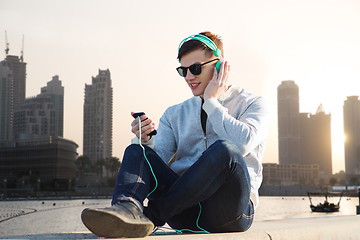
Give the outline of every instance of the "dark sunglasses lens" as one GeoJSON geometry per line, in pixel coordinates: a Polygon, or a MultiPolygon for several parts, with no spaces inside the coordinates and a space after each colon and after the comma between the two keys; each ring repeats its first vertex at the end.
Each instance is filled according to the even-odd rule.
{"type": "Polygon", "coordinates": [[[193,75],[199,75],[201,72],[201,64],[194,64],[190,66],[189,69],[193,75]]]}
{"type": "Polygon", "coordinates": [[[177,70],[180,76],[185,77],[187,72],[187,69],[184,67],[178,67],[177,70]]]}

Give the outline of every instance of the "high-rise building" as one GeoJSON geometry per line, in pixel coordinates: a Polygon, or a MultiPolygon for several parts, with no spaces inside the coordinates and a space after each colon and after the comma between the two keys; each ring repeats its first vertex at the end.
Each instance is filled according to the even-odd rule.
{"type": "Polygon", "coordinates": [[[300,152],[299,119],[299,89],[295,82],[291,80],[281,82],[277,89],[278,96],[278,125],[279,157],[279,163],[284,164],[299,163],[301,158],[300,157],[300,152]]]}
{"type": "Polygon", "coordinates": [[[2,61],[3,64],[8,66],[12,73],[13,83],[13,105],[15,109],[18,105],[23,103],[25,99],[26,89],[26,63],[24,62],[23,61],[21,57],[11,55],[7,55],[5,59],[5,60],[2,61]]]}
{"type": "Polygon", "coordinates": [[[13,82],[12,73],[8,66],[2,61],[0,64],[0,141],[8,141],[12,139],[13,116],[13,82]]]}
{"type": "Polygon", "coordinates": [[[345,144],[345,168],[346,174],[353,175],[360,175],[360,102],[357,96],[349,96],[345,101],[343,106],[344,122],[345,144]]]}
{"type": "Polygon", "coordinates": [[[46,87],[41,88],[41,95],[49,96],[51,99],[54,108],[56,113],[55,120],[55,136],[58,136],[63,137],[64,125],[64,94],[64,88],[62,85],[58,75],[54,75],[56,76],[53,76],[51,81],[48,82],[46,87]]]}
{"type": "Polygon", "coordinates": [[[1,78],[0,89],[1,89],[0,104],[1,117],[0,124],[0,141],[12,141],[14,136],[13,135],[13,126],[14,110],[18,105],[23,103],[25,98],[26,84],[26,63],[22,61],[24,59],[17,56],[7,55],[5,59],[0,62],[0,74],[1,78]]]}
{"type": "Polygon", "coordinates": [[[17,140],[24,139],[37,139],[45,136],[58,137],[63,137],[63,117],[64,87],[62,87],[58,76],[54,76],[52,80],[46,84],[48,86],[42,88],[40,94],[35,97],[26,98],[24,102],[16,107],[14,111],[14,135],[17,140]]]}
{"type": "Polygon", "coordinates": [[[299,113],[299,89],[294,81],[288,80],[290,81],[282,81],[278,88],[278,130],[279,152],[279,164],[296,164],[305,165],[318,164],[320,174],[325,177],[332,174],[331,133],[331,114],[326,114],[321,104],[315,114],[305,113],[299,113]]]}
{"type": "Polygon", "coordinates": [[[84,114],[83,123],[84,128],[83,135],[83,155],[88,156],[92,163],[94,163],[101,159],[106,159],[112,157],[112,107],[113,103],[112,100],[113,96],[112,92],[110,71],[108,70],[100,70],[97,76],[92,78],[92,84],[90,85],[85,84],[84,114]]]}
{"type": "Polygon", "coordinates": [[[331,131],[331,115],[325,113],[323,106],[320,104],[317,110],[316,114],[300,113],[299,121],[300,131],[300,138],[301,160],[298,164],[315,164],[319,165],[320,174],[324,175],[324,176],[332,174],[332,164],[331,131]]]}

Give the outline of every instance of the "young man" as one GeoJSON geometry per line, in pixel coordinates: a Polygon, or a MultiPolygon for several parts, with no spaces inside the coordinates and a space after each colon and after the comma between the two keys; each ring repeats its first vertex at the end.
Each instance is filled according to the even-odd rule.
{"type": "Polygon", "coordinates": [[[258,192],[262,179],[262,160],[267,132],[268,110],[263,99],[238,87],[229,85],[228,80],[230,65],[223,58],[222,42],[219,37],[209,32],[204,32],[187,38],[180,44],[178,56],[181,65],[177,70],[191,90],[194,96],[180,104],[168,108],[162,116],[155,136],[149,136],[156,126],[145,114],[131,122],[132,131],[136,136],[134,143],[126,149],[118,176],[111,207],[102,209],[85,209],[82,214],[83,223],[95,234],[104,237],[143,237],[149,235],[156,226],[161,226],[167,223],[174,229],[186,229],[198,232],[236,232],[246,231],[252,224],[255,209],[258,203],[258,192]],[[148,198],[148,205],[144,208],[143,201],[148,198]]]}

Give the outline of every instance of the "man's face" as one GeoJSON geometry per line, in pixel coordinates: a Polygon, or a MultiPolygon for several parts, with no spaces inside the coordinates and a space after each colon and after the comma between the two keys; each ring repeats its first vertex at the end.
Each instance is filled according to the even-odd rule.
{"type": "MultiPolygon", "coordinates": [[[[189,69],[187,69],[187,72],[186,77],[184,77],[194,96],[202,96],[208,84],[211,80],[213,76],[214,71],[214,67],[217,61],[215,61],[208,64],[203,65],[201,68],[201,73],[198,75],[194,75],[191,73],[189,69]]],[[[188,67],[195,63],[202,63],[206,62],[215,58],[214,56],[211,58],[207,57],[204,50],[199,49],[191,52],[183,56],[180,61],[181,62],[181,66],[186,67],[188,67]]]]}

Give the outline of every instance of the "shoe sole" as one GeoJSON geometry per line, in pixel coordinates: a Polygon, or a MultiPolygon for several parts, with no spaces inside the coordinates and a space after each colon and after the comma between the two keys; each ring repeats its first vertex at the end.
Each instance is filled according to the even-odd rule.
{"type": "Polygon", "coordinates": [[[125,237],[135,238],[148,236],[152,233],[154,226],[151,222],[147,223],[136,223],[128,222],[118,216],[112,214],[108,212],[102,211],[98,209],[87,209],[82,212],[81,218],[84,224],[91,232],[100,237],[116,238],[125,237]]]}

